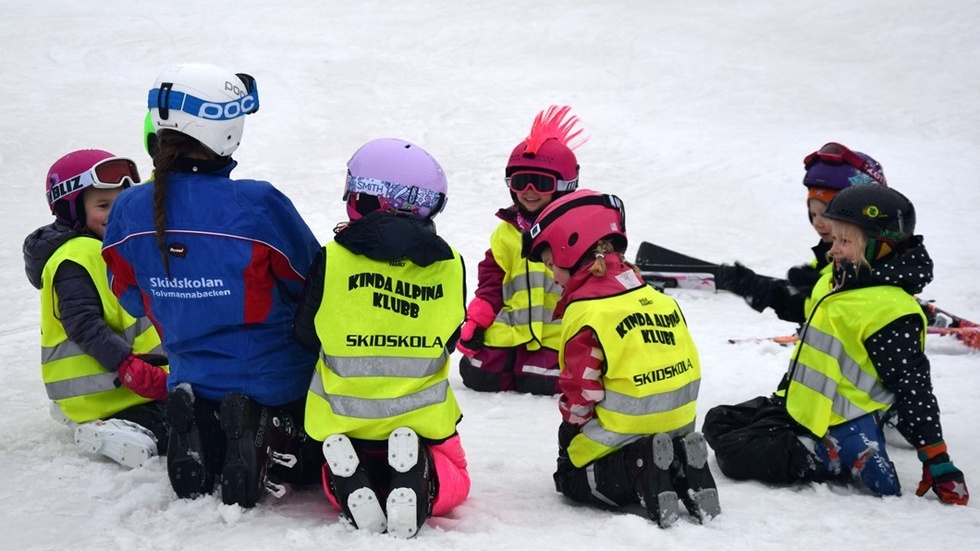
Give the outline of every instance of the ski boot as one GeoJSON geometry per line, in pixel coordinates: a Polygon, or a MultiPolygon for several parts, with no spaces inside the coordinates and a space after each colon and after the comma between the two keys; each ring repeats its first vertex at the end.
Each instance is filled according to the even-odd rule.
{"type": "Polygon", "coordinates": [[[166,417],[169,430],[167,463],[168,473],[172,487],[180,499],[193,498],[212,493],[214,486],[214,474],[208,462],[209,458],[202,438],[195,411],[195,397],[189,384],[183,383],[171,390],[166,399],[166,417]]]}
{"type": "Polygon", "coordinates": [[[360,465],[360,460],[348,437],[342,434],[328,436],[322,446],[323,454],[326,460],[325,468],[329,470],[329,484],[333,494],[342,509],[343,515],[358,529],[374,533],[384,533],[387,527],[387,519],[376,494],[372,488],[366,472],[360,465]]]}
{"type": "Polygon", "coordinates": [[[226,447],[221,476],[222,500],[224,504],[237,504],[245,508],[255,507],[265,488],[270,448],[266,436],[268,409],[240,393],[232,393],[222,399],[220,406],[221,418],[221,427],[226,437],[226,447]]]}
{"type": "Polygon", "coordinates": [[[388,438],[388,463],[392,470],[391,486],[386,505],[388,520],[388,533],[398,538],[410,538],[415,536],[431,514],[434,485],[433,481],[434,475],[431,456],[414,431],[409,428],[401,427],[393,431],[388,438]]]}
{"type": "Polygon", "coordinates": [[[264,484],[266,491],[277,498],[281,498],[287,492],[284,483],[295,484],[312,484],[321,481],[322,454],[319,443],[308,438],[304,431],[296,424],[291,413],[281,408],[268,408],[264,433],[269,449],[268,454],[269,460],[267,477],[264,484]]]}
{"type": "Polygon", "coordinates": [[[674,460],[673,444],[669,435],[661,432],[633,443],[627,455],[632,464],[630,468],[637,473],[634,480],[634,488],[645,506],[648,517],[662,528],[667,528],[677,521],[680,512],[677,493],[674,488],[670,467],[674,460]]]}
{"type": "Polygon", "coordinates": [[[672,468],[674,477],[674,485],[680,499],[689,513],[704,524],[720,514],[721,510],[716,484],[707,464],[707,446],[703,435],[698,432],[692,432],[684,436],[673,439],[675,458],[672,468]]]}
{"type": "Polygon", "coordinates": [[[143,466],[148,460],[157,455],[157,442],[152,432],[136,423],[130,421],[112,418],[78,424],[75,429],[74,438],[75,444],[87,452],[100,454],[128,468],[135,468],[143,466]]]}

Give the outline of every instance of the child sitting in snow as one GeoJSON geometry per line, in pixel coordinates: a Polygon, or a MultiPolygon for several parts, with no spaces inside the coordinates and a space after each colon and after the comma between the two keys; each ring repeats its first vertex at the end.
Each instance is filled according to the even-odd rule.
{"type": "Polygon", "coordinates": [[[562,319],[559,349],[562,422],[559,431],[559,459],[554,478],[557,490],[577,501],[598,506],[625,506],[643,500],[648,516],[664,528],[679,519],[678,498],[702,524],[720,513],[717,489],[707,463],[707,448],[702,434],[694,431],[700,375],[699,356],[680,309],[675,300],[646,285],[623,257],[627,244],[622,203],[617,197],[582,189],[567,195],[545,208],[525,236],[525,255],[548,266],[564,289],[554,315],[562,319]]]}
{"type": "Polygon", "coordinates": [[[833,269],[817,282],[807,303],[806,319],[788,369],[786,397],[759,398],[734,406],[718,406],[707,413],[704,425],[705,437],[715,452],[721,471],[732,478],[787,483],[842,477],[854,481],[876,495],[900,495],[899,478],[887,454],[880,416],[891,409],[897,410],[896,429],[917,449],[924,471],[916,492],[920,497],[931,489],[944,503],[967,504],[969,496],[962,472],[951,463],[943,436],[937,399],[932,391],[929,360],[924,353],[926,319],[914,296],[932,280],[932,263],[920,237],[915,235],[915,212],[912,203],[899,192],[878,184],[860,184],[840,191],[832,199],[823,216],[831,220],[833,269]]]}
{"type": "Polygon", "coordinates": [[[147,318],[134,318],[126,313],[111,292],[101,251],[106,220],[117,195],[125,188],[141,181],[134,161],[95,149],[71,152],[52,164],[46,179],[46,195],[55,221],[34,231],[26,238],[23,249],[28,280],[41,292],[41,314],[42,376],[52,407],[53,417],[74,428],[75,442],[85,450],[101,454],[132,468],[143,464],[148,458],[165,453],[167,440],[162,399],[166,398],[166,362],[157,332],[147,318]]]}
{"type": "Polygon", "coordinates": [[[505,178],[513,203],[496,214],[502,221],[490,237],[490,248],[478,266],[478,287],[470,304],[457,348],[463,355],[458,366],[464,385],[474,390],[490,392],[515,391],[549,396],[558,392],[558,335],[560,322],[551,318],[561,290],[550,271],[543,264],[520,257],[521,233],[532,225],[541,211],[554,200],[574,190],[578,186],[579,166],[573,151],[587,139],[574,140],[582,131],[573,129],[579,119],[568,115],[570,107],[552,107],[538,114],[532,125],[530,134],[513,149],[507,164],[505,178]]]}

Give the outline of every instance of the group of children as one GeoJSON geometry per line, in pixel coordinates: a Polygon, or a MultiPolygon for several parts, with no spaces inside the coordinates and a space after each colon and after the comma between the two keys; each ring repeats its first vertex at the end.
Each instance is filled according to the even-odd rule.
{"type": "Polygon", "coordinates": [[[742,294],[759,311],[769,306],[801,324],[801,339],[778,395],[709,410],[702,435],[695,427],[701,361],[678,302],[644,283],[626,255],[625,208],[617,196],[578,188],[579,167],[573,150],[586,140],[567,106],[542,110],[506,162],[505,181],[514,203],[496,213],[501,221],[479,266],[477,291],[467,306],[463,257],[437,234],[433,220],[447,203],[448,179],[435,158],[416,145],[400,139],[370,140],[349,158],[344,195],[348,219],[322,247],[287,197],[266,181],[230,179],[246,118],[260,108],[255,78],[210,65],[184,64],[164,70],[149,93],[147,147],[155,163],[152,181],[142,185],[134,162],[97,149],[72,152],[53,164],[45,182],[55,222],[32,233],[23,245],[28,278],[41,291],[42,375],[56,418],[72,426],[78,444],[131,467],[165,454],[169,479],[178,497],[190,498],[219,491],[223,502],[252,508],[265,492],[282,495],[286,484],[322,483],[326,496],[357,529],[412,538],[430,515],[444,515],[466,499],[471,486],[457,425],[462,416],[448,379],[451,353],[459,350],[462,382],[472,390],[557,395],[561,421],[555,489],[574,500],[606,508],[642,503],[651,519],[664,528],[678,520],[681,504],[699,522],[708,522],[722,510],[708,461],[709,443],[727,476],[787,482],[852,475],[878,495],[897,495],[899,484],[884,447],[881,415],[895,408],[899,431],[917,447],[925,467],[919,495],[931,488],[946,502],[967,503],[964,480],[947,455],[923,349],[924,323],[912,297],[931,279],[931,262],[914,230],[914,211],[909,201],[887,186],[880,168],[871,158],[834,143],[806,158],[811,220],[821,237],[812,266],[791,270],[788,281],[760,277],[741,265],[721,267],[718,286],[742,294]],[[778,431],[758,428],[759,421],[778,420],[778,431]]]}

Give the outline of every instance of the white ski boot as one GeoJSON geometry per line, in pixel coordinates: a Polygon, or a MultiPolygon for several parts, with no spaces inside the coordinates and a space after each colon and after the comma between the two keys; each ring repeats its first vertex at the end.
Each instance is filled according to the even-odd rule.
{"type": "Polygon", "coordinates": [[[151,458],[157,455],[157,442],[151,431],[135,423],[119,419],[107,419],[78,424],[75,428],[74,439],[76,444],[85,451],[103,455],[126,467],[132,468],[141,467],[151,458]]]}

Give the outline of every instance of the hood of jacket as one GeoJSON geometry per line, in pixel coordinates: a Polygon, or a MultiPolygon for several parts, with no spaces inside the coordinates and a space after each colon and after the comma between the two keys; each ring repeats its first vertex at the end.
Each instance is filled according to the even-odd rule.
{"type": "Polygon", "coordinates": [[[391,262],[407,258],[419,266],[425,267],[436,262],[453,258],[452,248],[436,233],[433,222],[376,211],[349,223],[335,235],[334,239],[350,251],[375,260],[391,262]]]}
{"type": "Polygon", "coordinates": [[[51,224],[39,228],[27,236],[23,245],[23,252],[26,274],[31,285],[40,290],[42,286],[42,274],[45,264],[60,246],[76,236],[89,233],[85,230],[77,231],[58,220],[51,224]]]}

